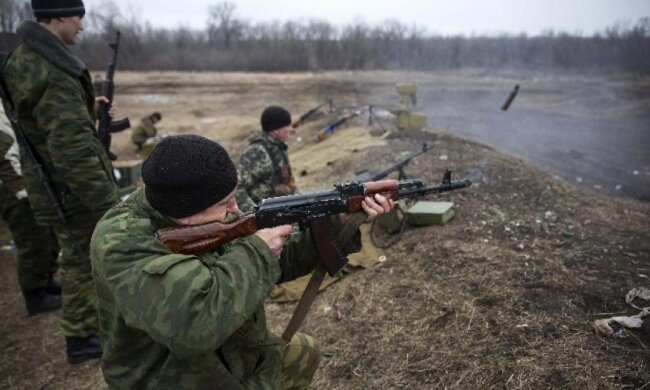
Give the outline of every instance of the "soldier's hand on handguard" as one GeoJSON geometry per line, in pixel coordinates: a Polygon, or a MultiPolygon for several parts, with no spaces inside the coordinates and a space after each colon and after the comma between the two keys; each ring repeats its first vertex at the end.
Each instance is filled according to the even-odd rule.
{"type": "MultiPolygon", "coordinates": [[[[361,206],[364,211],[368,216],[365,222],[372,222],[381,215],[385,214],[391,211],[394,207],[394,201],[383,196],[379,194],[375,194],[372,196],[367,196],[362,202],[361,206]]],[[[346,223],[348,219],[348,214],[340,214],[342,223],[346,223]]]]}
{"type": "Polygon", "coordinates": [[[381,215],[390,212],[394,207],[394,201],[383,196],[379,194],[375,194],[374,196],[367,196],[362,202],[362,208],[368,216],[366,222],[372,222],[381,215]]]}
{"type": "MultiPolygon", "coordinates": [[[[104,96],[99,96],[95,97],[95,111],[96,113],[100,103],[109,103],[109,100],[104,96]]],[[[114,103],[111,103],[108,113],[110,118],[114,118],[117,112],[117,109],[114,103]]]]}
{"type": "Polygon", "coordinates": [[[255,234],[265,242],[279,259],[283,246],[286,241],[288,236],[292,233],[293,229],[291,225],[283,225],[277,227],[258,230],[255,234]]]}

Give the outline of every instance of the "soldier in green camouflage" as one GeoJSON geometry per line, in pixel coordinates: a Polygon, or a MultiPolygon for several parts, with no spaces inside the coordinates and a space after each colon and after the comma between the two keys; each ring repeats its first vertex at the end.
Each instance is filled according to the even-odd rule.
{"type": "Polygon", "coordinates": [[[22,182],[19,160],[18,149],[13,132],[4,112],[2,104],[0,104],[0,216],[8,225],[13,237],[17,252],[17,272],[19,285],[23,293],[28,314],[33,315],[61,308],[61,286],[52,277],[58,268],[57,260],[59,251],[55,236],[50,228],[37,225],[34,219],[24,186],[22,182]]]}
{"type": "Polygon", "coordinates": [[[119,200],[110,162],[101,144],[95,135],[94,112],[95,100],[89,73],[84,64],[71,53],[65,44],[74,44],[78,33],[82,30],[82,20],[85,10],[82,0],[32,0],[32,9],[38,22],[25,21],[19,26],[18,33],[23,43],[5,61],[1,74],[15,107],[18,120],[25,134],[39,155],[59,199],[67,222],[67,229],[63,224],[37,175],[32,162],[21,147],[21,165],[23,169],[23,180],[36,221],[40,224],[52,226],[55,230],[61,251],[62,311],[61,328],[66,339],[68,362],[75,363],[101,356],[95,294],[88,253],[90,239],[97,220],[119,200]]]}
{"type": "Polygon", "coordinates": [[[291,170],[287,149],[287,142],[293,131],[290,113],[284,108],[277,106],[269,106],[262,112],[261,119],[262,132],[252,137],[246,149],[242,155],[238,166],[239,180],[239,185],[237,193],[237,202],[242,211],[249,211],[263,198],[288,195],[298,192],[291,170]]]}
{"type": "MultiPolygon", "coordinates": [[[[296,334],[288,345],[270,332],[266,324],[264,302],[273,285],[309,273],[315,266],[316,250],[310,233],[291,235],[292,227],[287,225],[259,231],[252,235],[235,240],[215,250],[197,256],[173,253],[155,237],[160,228],[225,221],[238,212],[235,196],[237,177],[235,166],[224,149],[213,141],[195,135],[179,135],[163,139],[142,166],[142,175],[145,186],[108,211],[98,224],[91,243],[91,256],[99,303],[101,337],[104,347],[102,370],[110,389],[307,389],[318,364],[319,347],[314,339],[304,334],[296,334]]],[[[390,210],[394,204],[379,196],[375,199],[365,198],[363,207],[371,220],[390,210]]],[[[358,239],[343,248],[346,253],[358,250],[361,244],[358,239]]],[[[332,222],[340,228],[341,220],[336,215],[332,222]]]]}
{"type": "Polygon", "coordinates": [[[132,143],[137,147],[138,151],[142,151],[142,146],[146,141],[148,139],[156,136],[157,130],[155,124],[159,122],[162,118],[161,113],[155,112],[141,119],[141,121],[132,129],[131,138],[132,143]]]}

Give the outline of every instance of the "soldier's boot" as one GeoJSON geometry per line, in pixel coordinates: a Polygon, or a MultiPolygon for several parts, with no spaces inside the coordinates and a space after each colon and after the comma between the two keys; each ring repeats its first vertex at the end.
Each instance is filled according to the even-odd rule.
{"type": "Polygon", "coordinates": [[[61,307],[61,296],[48,293],[44,287],[31,292],[25,292],[24,295],[28,315],[31,316],[42,313],[58,309],[61,307]]]}
{"type": "Polygon", "coordinates": [[[67,359],[70,364],[75,364],[83,362],[87,360],[101,358],[102,354],[102,350],[99,337],[96,335],[92,335],[87,337],[66,337],[67,351],[67,359]]]}

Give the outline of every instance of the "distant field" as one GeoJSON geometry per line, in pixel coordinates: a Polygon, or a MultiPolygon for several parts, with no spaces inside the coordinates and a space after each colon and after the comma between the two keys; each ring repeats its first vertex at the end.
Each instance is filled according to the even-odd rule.
{"type": "MultiPolygon", "coordinates": [[[[242,150],[246,136],[257,129],[259,114],[266,104],[286,105],[296,116],[331,97],[337,106],[363,106],[369,104],[389,108],[397,106],[398,100],[394,85],[398,82],[415,82],[419,84],[418,108],[428,115],[430,126],[489,145],[500,151],[520,158],[565,179],[585,186],[597,192],[650,200],[650,79],[607,75],[516,73],[503,72],[496,74],[479,71],[428,73],[370,72],[353,73],[341,72],[310,74],[186,73],[137,73],[125,72],[118,75],[118,103],[125,114],[137,119],[153,110],[160,110],[165,115],[161,127],[170,133],[193,132],[216,137],[236,152],[242,150]],[[508,111],[500,111],[501,105],[516,83],[522,88],[508,111]]],[[[124,155],[132,155],[130,147],[120,141],[117,135],[117,147],[124,150],[124,155]]]]}
{"type": "MultiPolygon", "coordinates": [[[[407,173],[431,183],[439,181],[444,167],[453,168],[455,177],[468,177],[474,182],[470,188],[429,199],[454,201],[456,216],[446,226],[409,227],[398,243],[385,251],[387,260],[376,267],[350,274],[318,296],[302,329],[321,341],[322,359],[313,384],[314,389],[638,389],[650,387],[650,324],[647,320],[641,329],[621,331],[623,337],[601,337],[592,332],[593,320],[639,313],[624,302],[626,292],[635,287],[647,286],[650,274],[650,203],[609,193],[641,198],[649,193],[648,130],[648,80],[589,76],[493,75],[476,72],[428,74],[387,72],[299,74],[180,73],[118,73],[117,102],[121,113],[133,121],[156,110],[162,113],[161,134],[198,133],[223,143],[237,161],[249,136],[259,130],[258,115],[268,104],[281,104],[297,116],[332,97],[338,109],[368,105],[387,108],[397,105],[394,83],[417,81],[420,85],[419,103],[429,115],[430,129],[377,137],[390,123],[385,119],[370,128],[364,115],[319,144],[315,133],[338,114],[323,112],[296,132],[289,146],[300,189],[314,191],[351,178],[360,169],[378,170],[428,143],[435,148],[408,165],[407,173]],[[506,114],[498,109],[515,82],[522,90],[506,114]],[[484,142],[492,148],[456,135],[484,142]],[[626,173],[635,166],[639,174],[626,173]],[[623,183],[618,191],[611,183],[623,183]],[[526,162],[545,168],[550,174],[526,162]]],[[[27,318],[16,281],[14,253],[0,251],[0,274],[5,282],[0,287],[0,389],[105,389],[98,361],[70,367],[65,361],[64,340],[56,325],[59,313],[27,318]]],[[[292,313],[294,304],[266,304],[270,328],[279,333],[292,313]]],[[[137,157],[127,131],[113,136],[114,152],[123,160],[137,157]]],[[[9,241],[6,229],[0,227],[0,245],[9,241]]]]}

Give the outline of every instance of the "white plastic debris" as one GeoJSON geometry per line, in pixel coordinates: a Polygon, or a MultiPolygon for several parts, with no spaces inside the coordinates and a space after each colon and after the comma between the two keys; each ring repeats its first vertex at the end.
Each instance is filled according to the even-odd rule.
{"type": "Polygon", "coordinates": [[[596,320],[593,325],[595,332],[601,335],[617,337],[624,337],[624,333],[620,331],[615,331],[610,325],[614,323],[626,328],[641,328],[643,324],[643,317],[650,315],[650,306],[641,307],[633,303],[636,298],[650,301],[650,290],[646,288],[642,287],[640,288],[634,288],[627,293],[625,299],[628,304],[634,308],[642,311],[638,314],[633,316],[618,316],[607,319],[596,320]]]}
{"type": "Polygon", "coordinates": [[[637,306],[632,302],[637,298],[650,301],[650,289],[642,287],[640,288],[634,288],[628,292],[625,299],[628,304],[634,308],[640,310],[650,310],[650,306],[644,307],[644,308],[637,306]]]}
{"type": "Polygon", "coordinates": [[[546,211],[544,214],[544,218],[545,220],[549,220],[553,222],[557,219],[557,215],[552,211],[546,211]]]}

